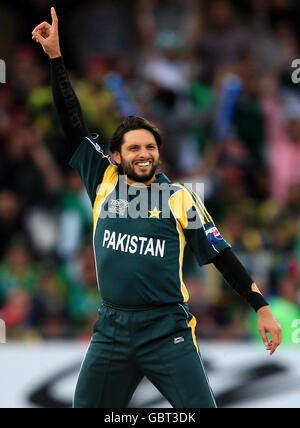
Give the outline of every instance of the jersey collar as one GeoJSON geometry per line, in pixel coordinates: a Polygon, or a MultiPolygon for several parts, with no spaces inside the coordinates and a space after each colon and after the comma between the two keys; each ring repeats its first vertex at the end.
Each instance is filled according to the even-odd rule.
{"type": "Polygon", "coordinates": [[[168,183],[170,184],[171,182],[169,178],[163,173],[160,173],[155,176],[156,177],[156,181],[155,179],[154,183],[164,183],[162,182],[168,183]]]}

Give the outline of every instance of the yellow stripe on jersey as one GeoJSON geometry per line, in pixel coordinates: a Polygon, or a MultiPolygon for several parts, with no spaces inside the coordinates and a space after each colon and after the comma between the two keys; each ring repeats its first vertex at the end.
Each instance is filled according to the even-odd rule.
{"type": "Polygon", "coordinates": [[[169,200],[169,204],[177,223],[177,229],[179,236],[180,245],[179,264],[179,273],[181,288],[181,292],[183,297],[183,301],[186,302],[189,300],[189,294],[183,280],[183,273],[182,271],[183,267],[183,263],[184,249],[186,244],[186,240],[183,231],[187,226],[188,222],[187,214],[187,210],[185,209],[190,201],[186,198],[186,194],[183,190],[179,190],[172,195],[169,200]]]}
{"type": "Polygon", "coordinates": [[[212,220],[212,219],[209,214],[199,196],[195,193],[190,190],[191,189],[186,188],[186,189],[193,199],[196,205],[201,212],[203,217],[204,217],[207,222],[211,222],[212,220]]]}
{"type": "Polygon", "coordinates": [[[180,223],[183,229],[186,229],[188,222],[188,220],[187,213],[194,204],[193,202],[187,193],[183,190],[179,190],[173,194],[170,198],[170,205],[173,212],[176,218],[180,223]]]}
{"type": "Polygon", "coordinates": [[[202,207],[203,211],[205,215],[208,220],[208,222],[213,222],[213,221],[204,204],[200,198],[197,194],[193,192],[193,194],[201,207],[202,207]]]}
{"type": "Polygon", "coordinates": [[[195,330],[197,322],[195,317],[193,316],[189,323],[188,324],[189,327],[191,327],[193,339],[194,344],[197,350],[198,353],[199,351],[198,345],[195,332],[195,330]]]}
{"type": "Polygon", "coordinates": [[[93,211],[93,233],[95,233],[97,222],[101,211],[102,205],[104,201],[108,194],[112,192],[115,187],[118,180],[118,169],[115,165],[110,164],[105,171],[103,179],[99,187],[94,204],[93,211]]]}
{"type": "Polygon", "coordinates": [[[185,201],[188,200],[192,201],[192,204],[188,204],[186,206],[186,211],[192,207],[193,206],[195,207],[198,214],[201,220],[203,225],[210,221],[203,210],[194,196],[194,193],[184,186],[180,184],[176,183],[176,186],[180,187],[188,197],[184,198],[185,201]]]}

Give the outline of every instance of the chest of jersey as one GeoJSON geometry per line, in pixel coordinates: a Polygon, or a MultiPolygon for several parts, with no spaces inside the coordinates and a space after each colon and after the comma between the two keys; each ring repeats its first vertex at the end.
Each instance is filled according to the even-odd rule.
{"type": "Polygon", "coordinates": [[[136,254],[142,256],[164,258],[168,247],[172,241],[178,242],[178,233],[175,220],[169,206],[169,192],[159,186],[141,187],[127,186],[123,188],[118,185],[107,197],[103,203],[99,216],[95,230],[95,240],[99,246],[105,249],[123,253],[136,254]]]}

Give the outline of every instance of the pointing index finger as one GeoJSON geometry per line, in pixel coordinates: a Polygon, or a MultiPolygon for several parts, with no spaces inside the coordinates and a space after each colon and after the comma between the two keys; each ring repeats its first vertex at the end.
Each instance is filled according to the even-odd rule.
{"type": "Polygon", "coordinates": [[[52,25],[57,28],[58,22],[58,20],[55,9],[54,7],[51,7],[51,13],[52,21],[52,25]]]}

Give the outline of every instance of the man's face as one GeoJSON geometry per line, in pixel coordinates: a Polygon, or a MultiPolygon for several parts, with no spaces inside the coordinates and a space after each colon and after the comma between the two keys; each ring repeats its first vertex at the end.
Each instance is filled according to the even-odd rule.
{"type": "Polygon", "coordinates": [[[159,153],[156,141],[153,134],[150,131],[143,129],[128,131],[123,137],[123,142],[120,152],[114,152],[113,157],[115,162],[121,165],[121,166],[129,184],[136,182],[141,182],[145,184],[149,184],[155,180],[154,175],[159,163],[159,153]]]}

